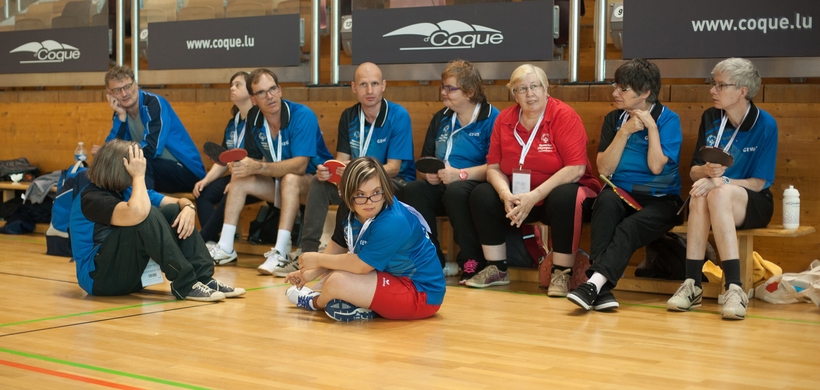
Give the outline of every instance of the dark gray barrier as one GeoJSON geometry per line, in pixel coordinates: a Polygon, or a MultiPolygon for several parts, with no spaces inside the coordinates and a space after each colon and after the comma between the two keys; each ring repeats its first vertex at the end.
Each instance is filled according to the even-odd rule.
{"type": "Polygon", "coordinates": [[[357,64],[368,61],[382,64],[415,63],[440,63],[459,58],[475,61],[540,61],[552,59],[553,20],[553,0],[512,3],[490,3],[450,6],[392,9],[353,10],[353,47],[352,63],[357,64]]]}
{"type": "Polygon", "coordinates": [[[18,31],[0,33],[0,74],[104,71],[108,70],[108,28],[104,26],[18,31]]]}
{"type": "Polygon", "coordinates": [[[782,1],[760,0],[690,0],[677,2],[650,0],[624,0],[623,58],[714,58],[737,57],[820,57],[820,26],[814,28],[813,17],[820,17],[820,2],[816,0],[794,0],[782,1]]]}
{"type": "Polygon", "coordinates": [[[180,69],[277,66],[298,66],[300,62],[300,15],[290,14],[284,15],[169,22],[148,23],[148,39],[149,69],[180,69]]]}

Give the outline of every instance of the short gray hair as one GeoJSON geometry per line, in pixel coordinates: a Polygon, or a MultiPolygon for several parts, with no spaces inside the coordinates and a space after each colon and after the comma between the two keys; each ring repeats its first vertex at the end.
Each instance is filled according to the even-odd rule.
{"type": "Polygon", "coordinates": [[[527,76],[529,74],[534,74],[536,77],[542,84],[546,91],[549,89],[549,83],[547,77],[543,69],[537,66],[530,64],[523,64],[514,70],[512,74],[509,82],[507,86],[511,93],[512,93],[516,83],[527,76]]]}
{"type": "Polygon", "coordinates": [[[722,74],[727,75],[736,86],[738,88],[746,87],[748,91],[746,97],[747,100],[751,100],[755,97],[761,86],[761,78],[758,70],[754,64],[747,59],[732,57],[724,60],[718,63],[712,71],[712,75],[722,74]]]}

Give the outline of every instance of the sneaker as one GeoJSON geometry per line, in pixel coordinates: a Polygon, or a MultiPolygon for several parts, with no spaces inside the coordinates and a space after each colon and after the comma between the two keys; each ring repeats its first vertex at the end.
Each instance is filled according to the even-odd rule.
{"type": "Polygon", "coordinates": [[[547,295],[551,297],[563,297],[567,296],[568,292],[568,284],[571,274],[572,269],[570,268],[562,271],[556,268],[554,268],[551,275],[551,279],[550,284],[547,291],[547,295]]]}
{"type": "Polygon", "coordinates": [[[246,293],[245,289],[241,288],[237,288],[226,285],[220,281],[216,279],[212,279],[209,283],[206,284],[207,287],[220,292],[224,294],[226,298],[230,298],[242,296],[246,293]]]}
{"type": "Polygon", "coordinates": [[[725,301],[721,313],[723,319],[729,319],[740,320],[745,319],[747,304],[748,306],[748,297],[741,287],[735,284],[730,284],[728,289],[725,294],[725,301]]]}
{"type": "Polygon", "coordinates": [[[294,260],[284,263],[279,263],[274,269],[274,276],[279,277],[286,277],[290,273],[298,270],[298,260],[294,260]]]}
{"type": "Polygon", "coordinates": [[[228,253],[221,248],[217,242],[217,244],[209,248],[209,253],[213,260],[215,265],[224,265],[237,260],[237,254],[235,250],[230,253],[228,253]]]}
{"type": "Polygon", "coordinates": [[[592,282],[585,282],[567,295],[567,299],[585,310],[590,310],[592,307],[598,296],[597,288],[592,282]]]}
{"type": "Polygon", "coordinates": [[[285,264],[288,262],[286,258],[279,251],[274,248],[270,248],[272,249],[264,254],[266,261],[257,268],[258,272],[263,275],[272,275],[280,263],[285,264]]]}
{"type": "Polygon", "coordinates": [[[298,258],[303,252],[301,248],[297,248],[297,249],[289,253],[288,256],[287,256],[290,261],[296,261],[298,258]]]}
{"type": "Polygon", "coordinates": [[[694,285],[694,279],[688,278],[684,282],[675,293],[667,302],[667,309],[673,311],[686,311],[693,309],[700,308],[702,305],[702,288],[694,285]]]}
{"type": "Polygon", "coordinates": [[[224,300],[226,297],[224,293],[212,289],[204,284],[200,282],[196,282],[189,293],[185,298],[187,300],[210,302],[224,300]]]}
{"type": "Polygon", "coordinates": [[[308,310],[314,311],[318,310],[314,304],[314,298],[320,295],[320,292],[311,289],[305,286],[299,289],[295,286],[291,286],[286,291],[286,296],[289,302],[290,302],[296,306],[308,310]]]}
{"type": "Polygon", "coordinates": [[[375,312],[369,309],[356,306],[339,299],[331,299],[328,303],[325,309],[327,315],[337,321],[344,322],[348,322],[356,320],[372,320],[375,316],[375,312]]]}
{"type": "Polygon", "coordinates": [[[510,277],[508,272],[499,271],[495,265],[489,265],[477,274],[468,280],[467,280],[465,284],[470,287],[482,288],[499,285],[506,285],[510,284],[510,277]]]}
{"type": "Polygon", "coordinates": [[[478,270],[479,265],[478,261],[472,259],[468,259],[465,263],[463,267],[462,273],[459,280],[459,285],[465,285],[468,280],[475,276],[479,269],[478,270]]]}
{"type": "Polygon", "coordinates": [[[597,297],[594,301],[593,306],[594,311],[606,311],[613,310],[619,308],[619,304],[616,299],[614,295],[610,289],[604,289],[597,297]]]}
{"type": "Polygon", "coordinates": [[[458,267],[457,263],[453,262],[446,262],[443,268],[444,275],[448,277],[450,276],[454,276],[458,274],[458,267]]]}
{"type": "Polygon", "coordinates": [[[206,243],[206,247],[208,248],[209,252],[213,247],[218,246],[218,242],[212,241],[207,241],[206,243]]]}

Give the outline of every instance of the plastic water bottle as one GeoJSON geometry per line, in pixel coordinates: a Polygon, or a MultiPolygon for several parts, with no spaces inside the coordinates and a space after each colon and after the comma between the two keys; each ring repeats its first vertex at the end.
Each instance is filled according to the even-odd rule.
{"type": "Polygon", "coordinates": [[[75,163],[77,161],[81,161],[85,162],[87,159],[87,155],[83,142],[78,142],[78,145],[74,152],[75,163]]]}
{"type": "Polygon", "coordinates": [[[800,211],[800,204],[799,191],[789,184],[789,188],[784,190],[783,199],[783,225],[785,229],[796,229],[799,227],[800,211]]]}

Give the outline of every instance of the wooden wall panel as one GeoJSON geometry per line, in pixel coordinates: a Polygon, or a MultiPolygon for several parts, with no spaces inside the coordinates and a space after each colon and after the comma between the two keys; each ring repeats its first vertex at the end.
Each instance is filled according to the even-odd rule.
{"type": "Polygon", "coordinates": [[[0,103],[16,103],[18,100],[18,92],[14,91],[0,91],[0,103]]]}
{"type": "Polygon", "coordinates": [[[711,86],[709,85],[671,85],[671,97],[670,101],[675,102],[711,102],[712,100],[710,92],[711,86]]]}
{"type": "Polygon", "coordinates": [[[801,103],[820,102],[820,85],[764,85],[762,89],[762,98],[755,99],[770,103],[801,103]]]}
{"type": "Polygon", "coordinates": [[[73,102],[78,103],[103,102],[106,101],[105,96],[105,91],[101,89],[97,90],[70,90],[58,91],[58,97],[60,102],[65,103],[69,103],[73,102]]]}

